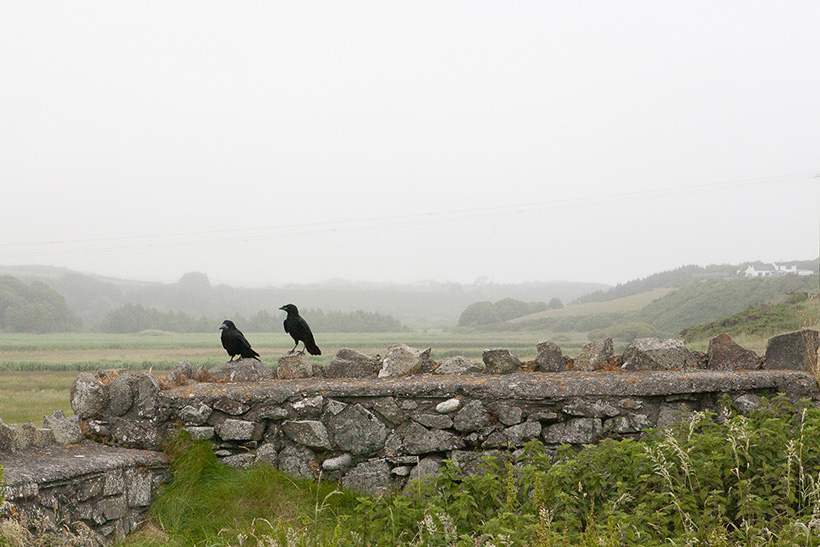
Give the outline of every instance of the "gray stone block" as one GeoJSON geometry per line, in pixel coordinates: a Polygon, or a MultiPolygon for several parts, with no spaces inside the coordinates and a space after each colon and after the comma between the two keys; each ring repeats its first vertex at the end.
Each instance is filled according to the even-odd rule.
{"type": "Polygon", "coordinates": [[[257,441],[261,439],[264,431],[264,424],[242,420],[232,419],[226,419],[216,430],[219,437],[223,440],[227,441],[231,440],[242,441],[257,441]]]}
{"type": "Polygon", "coordinates": [[[190,426],[183,429],[188,432],[193,440],[209,440],[214,438],[215,434],[215,430],[213,427],[203,426],[190,426]]]}
{"type": "Polygon", "coordinates": [[[596,441],[600,436],[602,432],[602,421],[598,418],[572,418],[567,421],[545,426],[542,433],[542,439],[547,444],[590,444],[596,441]]]}
{"type": "Polygon", "coordinates": [[[804,330],[773,337],[768,341],[763,368],[769,370],[810,370],[818,363],[818,348],[820,348],[820,333],[815,330],[804,330]]]}
{"type": "Polygon", "coordinates": [[[374,453],[384,447],[388,432],[387,427],[371,412],[364,408],[359,404],[348,405],[341,413],[330,418],[328,428],[333,444],[341,450],[357,455],[374,453]]]}
{"type": "Polygon", "coordinates": [[[282,429],[286,436],[293,441],[305,446],[312,448],[327,450],[332,448],[328,433],[323,423],[315,420],[291,420],[283,422],[282,429]]]}
{"type": "Polygon", "coordinates": [[[521,362],[518,357],[514,355],[507,348],[495,348],[493,349],[485,349],[483,352],[483,361],[486,366],[485,372],[488,374],[509,374],[521,370],[521,362]]]}
{"type": "Polygon", "coordinates": [[[392,486],[390,466],[386,461],[382,460],[361,462],[342,477],[342,485],[346,488],[374,495],[385,494],[391,490],[392,486]]]}

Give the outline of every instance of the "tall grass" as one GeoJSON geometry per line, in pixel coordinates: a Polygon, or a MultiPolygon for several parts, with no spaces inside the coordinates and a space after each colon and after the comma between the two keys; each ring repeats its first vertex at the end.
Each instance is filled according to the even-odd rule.
{"type": "Polygon", "coordinates": [[[351,513],[355,508],[356,496],[348,492],[342,493],[331,484],[295,478],[269,466],[255,466],[248,470],[239,470],[219,464],[208,443],[180,439],[167,447],[173,457],[174,478],[151,508],[152,521],[146,532],[136,534],[124,543],[130,546],[150,546],[157,545],[180,546],[198,545],[223,546],[244,542],[242,538],[267,536],[287,541],[287,535],[309,536],[313,542],[331,541],[336,523],[336,512],[351,513]]]}

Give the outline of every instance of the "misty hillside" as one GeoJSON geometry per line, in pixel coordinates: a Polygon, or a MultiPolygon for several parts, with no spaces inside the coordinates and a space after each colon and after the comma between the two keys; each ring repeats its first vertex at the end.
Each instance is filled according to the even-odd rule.
{"type": "Polygon", "coordinates": [[[137,305],[162,311],[180,312],[195,318],[221,319],[238,315],[250,317],[262,311],[277,316],[284,313],[277,309],[287,303],[295,303],[303,310],[321,310],[325,312],[351,312],[359,310],[387,315],[413,328],[434,328],[454,325],[465,308],[474,302],[510,298],[530,302],[547,302],[555,298],[568,302],[590,292],[605,289],[607,285],[595,283],[555,282],[536,282],[516,284],[477,283],[469,284],[426,282],[409,285],[354,282],[335,280],[323,283],[260,288],[237,288],[225,285],[212,285],[204,273],[187,273],[177,283],[147,283],[83,274],[60,268],[35,266],[15,267],[0,267],[0,275],[10,275],[27,282],[40,281],[62,295],[73,312],[81,318],[86,328],[95,327],[112,311],[127,305],[137,305]]]}
{"type": "MultiPolygon", "coordinates": [[[[260,288],[238,288],[225,285],[212,285],[205,273],[186,273],[175,283],[148,283],[90,275],[52,267],[0,267],[0,275],[10,276],[29,284],[39,284],[55,292],[52,297],[32,287],[12,285],[23,300],[47,301],[55,311],[66,305],[62,320],[73,327],[117,333],[152,328],[190,332],[206,331],[225,318],[243,318],[248,328],[275,329],[284,314],[277,309],[285,303],[296,303],[303,312],[307,311],[329,331],[349,327],[352,320],[380,323],[379,329],[402,327],[416,330],[471,325],[473,329],[491,331],[530,331],[587,333],[589,337],[607,336],[627,341],[637,336],[677,336],[684,329],[737,314],[751,307],[782,302],[792,293],[817,291],[818,275],[745,278],[737,273],[750,265],[762,269],[763,263],[750,263],[739,265],[685,266],[612,287],[595,283],[541,282],[514,284],[475,283],[471,284],[427,282],[405,285],[334,280],[322,283],[260,288]]],[[[802,269],[817,271],[817,260],[791,263],[802,269]]],[[[24,319],[23,306],[17,306],[16,316],[24,319]]]]}
{"type": "MultiPolygon", "coordinates": [[[[637,337],[653,336],[660,337],[679,337],[683,330],[693,326],[716,321],[761,306],[776,305],[788,300],[795,293],[817,293],[819,277],[815,274],[808,276],[795,276],[743,278],[745,277],[693,279],[679,287],[655,288],[629,295],[588,302],[577,301],[560,309],[543,311],[504,322],[483,326],[484,331],[521,331],[576,332],[587,333],[590,339],[608,337],[626,343],[637,337]]],[[[793,330],[799,327],[799,318],[795,315],[793,330]]]]}
{"type": "MultiPolygon", "coordinates": [[[[682,266],[676,269],[662,272],[614,286],[607,289],[598,290],[578,298],[576,303],[604,302],[642,293],[656,289],[681,288],[691,283],[704,281],[710,279],[737,279],[740,272],[744,271],[751,266],[759,270],[769,267],[770,265],[760,261],[754,261],[735,265],[731,264],[711,265],[704,267],[693,265],[682,266]]],[[[783,263],[791,266],[795,266],[800,270],[806,270],[818,273],[820,259],[800,261],[791,261],[783,263]]]]}

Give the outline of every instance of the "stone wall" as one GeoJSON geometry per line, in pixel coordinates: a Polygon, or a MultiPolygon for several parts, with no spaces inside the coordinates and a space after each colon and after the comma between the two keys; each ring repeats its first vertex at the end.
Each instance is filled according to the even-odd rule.
{"type": "Polygon", "coordinates": [[[141,523],[157,488],[170,475],[168,457],[158,452],[117,448],[81,439],[80,427],[76,416],[65,418],[61,411],[44,419],[44,427],[38,428],[31,424],[5,424],[0,419],[0,464],[3,468],[4,516],[16,518],[26,527],[39,532],[50,531],[60,536],[69,533],[88,540],[83,545],[108,542],[133,530],[141,523]]]}
{"type": "Polygon", "coordinates": [[[83,420],[91,437],[101,441],[151,448],[164,437],[184,428],[195,438],[209,441],[224,464],[243,467],[259,462],[273,465],[297,476],[336,478],[345,486],[373,493],[403,487],[409,478],[436,471],[444,458],[455,459],[469,469],[485,454],[517,449],[533,438],[551,447],[564,443],[583,445],[607,437],[636,436],[648,428],[664,426],[695,410],[721,413],[723,395],[742,412],[759,405],[761,397],[783,393],[794,399],[819,399],[816,384],[808,374],[798,371],[715,371],[693,370],[685,372],[571,372],[553,373],[520,372],[507,375],[442,376],[428,375],[395,379],[301,379],[229,384],[200,383],[158,391],[150,405],[154,412],[149,416],[138,407],[118,416],[110,412],[83,420]]]}
{"type": "Polygon", "coordinates": [[[612,355],[612,341],[592,342],[575,361],[565,358],[556,344],[539,342],[537,360],[525,364],[505,349],[486,349],[482,364],[459,357],[437,364],[429,351],[393,345],[380,360],[348,349],[341,350],[326,370],[312,365],[306,355],[293,354],[283,357],[276,372],[249,358],[211,369],[194,371],[183,361],[164,379],[147,372],[80,374],[72,390],[72,404],[88,438],[122,446],[155,449],[163,439],[183,429],[195,438],[211,442],[217,456],[226,464],[241,467],[264,462],[296,475],[340,480],[343,485],[371,493],[403,488],[410,478],[436,472],[444,458],[456,460],[469,471],[483,455],[514,451],[533,439],[551,448],[564,443],[581,446],[605,438],[635,437],[649,428],[663,427],[696,411],[722,412],[726,403],[743,413],[760,404],[760,398],[782,393],[794,399],[819,399],[815,379],[803,370],[807,347],[817,352],[817,331],[808,331],[770,342],[775,349],[783,343],[797,347],[795,352],[778,351],[779,358],[761,358],[725,337],[715,338],[708,354],[695,355],[679,340],[636,339],[621,356],[612,355]]]}

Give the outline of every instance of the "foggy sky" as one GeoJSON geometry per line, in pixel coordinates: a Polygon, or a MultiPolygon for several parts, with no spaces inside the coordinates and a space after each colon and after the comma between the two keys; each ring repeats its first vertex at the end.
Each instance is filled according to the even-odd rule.
{"type": "Polygon", "coordinates": [[[207,273],[212,282],[251,286],[322,281],[331,278],[403,282],[425,279],[468,282],[484,276],[495,282],[563,280],[617,283],[687,264],[812,259],[820,255],[820,3],[743,1],[710,2],[385,2],[0,2],[0,171],[3,201],[0,259],[1,265],[44,264],[131,279],[173,281],[190,270],[207,273]]]}

